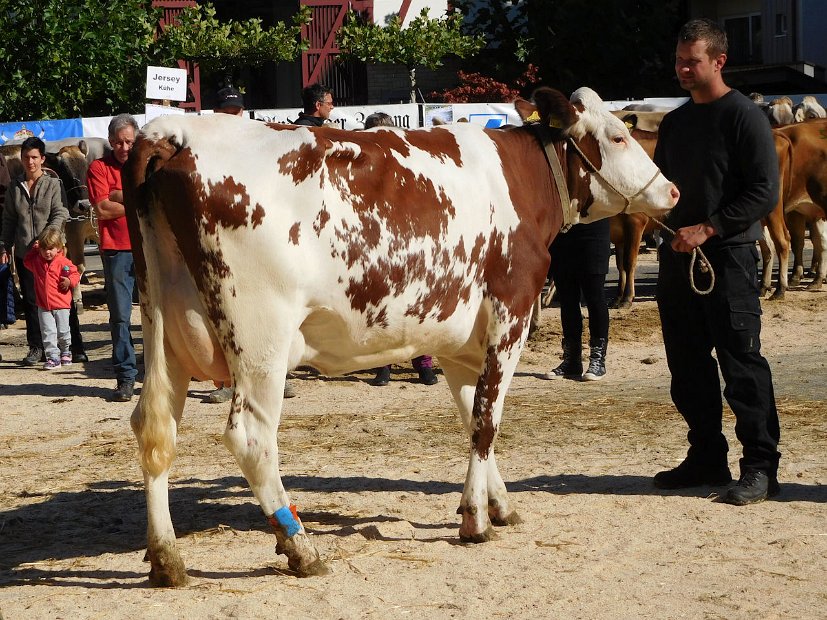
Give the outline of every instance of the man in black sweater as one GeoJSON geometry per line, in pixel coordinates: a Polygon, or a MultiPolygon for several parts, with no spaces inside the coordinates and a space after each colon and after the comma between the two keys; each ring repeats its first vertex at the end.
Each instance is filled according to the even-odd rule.
{"type": "Polygon", "coordinates": [[[323,84],[317,83],[303,89],[302,94],[303,107],[304,111],[300,113],[297,119],[293,124],[298,125],[321,127],[329,117],[334,107],[332,90],[323,84]]]}
{"type": "MultiPolygon", "coordinates": [[[[668,364],[672,375],[671,396],[689,426],[687,458],[675,468],[658,473],[653,479],[656,487],[667,489],[726,485],[732,480],[727,460],[728,444],[722,432],[722,402],[718,365],[725,381],[724,395],[736,418],[735,433],[743,447],[739,481],[725,493],[723,501],[737,506],[759,502],[780,492],[777,480],[779,425],[769,364],[760,352],[760,308],[756,242],[762,235],[761,219],[771,211],[778,197],[778,165],[768,120],[751,100],[724,84],[721,72],[727,58],[727,41],[725,32],[712,20],[700,19],[685,23],[678,37],[675,67],[680,86],[690,92],[691,100],[666,116],[660,126],[655,162],[682,193],[679,202],[665,222],[676,234],[666,234],[661,248],[657,297],[668,364]],[[715,280],[713,290],[705,296],[693,291],[690,281],[690,252],[700,246],[712,265],[715,280]]],[[[693,275],[699,290],[711,284],[710,275],[701,273],[696,265],[693,275]]]]}

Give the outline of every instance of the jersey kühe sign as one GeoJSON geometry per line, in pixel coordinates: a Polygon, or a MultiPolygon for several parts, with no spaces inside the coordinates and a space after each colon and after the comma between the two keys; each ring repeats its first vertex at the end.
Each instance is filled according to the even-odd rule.
{"type": "Polygon", "coordinates": [[[185,101],[187,97],[187,73],[186,69],[149,66],[147,67],[146,90],[146,99],[153,99],[177,101],[185,101]]]}

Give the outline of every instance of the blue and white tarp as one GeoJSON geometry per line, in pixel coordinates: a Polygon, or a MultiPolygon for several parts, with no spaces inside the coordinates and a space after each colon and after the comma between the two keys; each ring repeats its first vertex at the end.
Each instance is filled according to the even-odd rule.
{"type": "Polygon", "coordinates": [[[4,123],[0,124],[0,145],[10,140],[20,141],[32,136],[40,138],[47,142],[67,138],[84,136],[81,118],[64,120],[48,120],[4,123]]]}

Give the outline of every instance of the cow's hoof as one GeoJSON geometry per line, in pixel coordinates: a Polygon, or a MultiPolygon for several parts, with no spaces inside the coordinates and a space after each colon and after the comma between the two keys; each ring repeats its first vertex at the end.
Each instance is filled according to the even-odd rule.
{"type": "Polygon", "coordinates": [[[460,533],[460,538],[461,542],[478,544],[479,543],[483,543],[498,539],[499,537],[490,525],[484,532],[467,536],[460,533]]]}
{"type": "Polygon", "coordinates": [[[296,572],[299,577],[323,576],[329,574],[330,570],[327,566],[321,559],[318,558],[306,566],[293,566],[291,562],[288,562],[288,566],[296,572]]]}
{"type": "Polygon", "coordinates": [[[799,286],[801,283],[801,278],[799,277],[794,276],[790,278],[789,283],[790,286],[799,286]]]}
{"type": "Polygon", "coordinates": [[[520,516],[515,510],[510,513],[503,518],[501,518],[494,516],[490,516],[492,523],[496,526],[510,526],[519,524],[523,522],[520,516]]]}
{"type": "Polygon", "coordinates": [[[773,301],[782,300],[785,298],[785,290],[781,289],[776,289],[773,293],[768,299],[769,301],[773,301]]]}
{"type": "Polygon", "coordinates": [[[173,588],[186,586],[188,582],[188,577],[184,569],[183,562],[178,566],[157,566],[153,565],[149,574],[149,582],[152,587],[165,588],[173,588]]]}
{"type": "Polygon", "coordinates": [[[822,282],[819,280],[817,280],[808,285],[806,288],[807,291],[820,291],[822,288],[822,282]]]}

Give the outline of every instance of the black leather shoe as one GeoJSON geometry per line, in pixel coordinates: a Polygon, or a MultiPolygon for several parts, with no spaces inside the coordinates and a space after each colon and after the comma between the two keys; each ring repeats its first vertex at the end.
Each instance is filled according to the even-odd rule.
{"type": "Polygon", "coordinates": [[[424,367],[418,371],[420,382],[426,385],[433,385],[438,382],[438,378],[434,372],[432,368],[424,367]]]}
{"type": "Polygon", "coordinates": [[[386,386],[389,384],[390,374],[390,366],[386,366],[379,369],[375,377],[370,381],[370,385],[377,386],[386,386]]]}
{"type": "Polygon", "coordinates": [[[82,351],[78,352],[72,352],[72,363],[85,363],[89,361],[88,357],[86,353],[82,351]]]}
{"type": "Polygon", "coordinates": [[[119,402],[130,402],[134,393],[134,381],[124,380],[118,380],[117,387],[112,396],[112,401],[119,402]]]}
{"type": "Polygon", "coordinates": [[[768,498],[778,495],[781,490],[776,477],[769,477],[765,472],[761,471],[752,470],[743,473],[737,484],[729,489],[723,500],[726,503],[740,506],[762,502],[768,498]]]}
{"type": "Polygon", "coordinates": [[[43,349],[36,347],[30,347],[28,353],[21,363],[26,366],[33,366],[37,364],[42,361],[45,361],[45,353],[43,349]]]}
{"type": "Polygon", "coordinates": [[[712,486],[723,486],[728,484],[733,480],[727,465],[714,466],[700,465],[685,459],[681,464],[670,470],[661,471],[655,475],[653,481],[656,488],[670,490],[695,487],[707,485],[712,486]]]}

